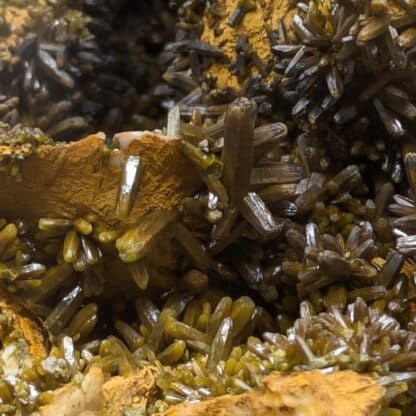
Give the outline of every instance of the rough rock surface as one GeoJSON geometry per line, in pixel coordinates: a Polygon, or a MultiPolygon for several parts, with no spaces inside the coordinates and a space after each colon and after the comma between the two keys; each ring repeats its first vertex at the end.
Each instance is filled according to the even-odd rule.
{"type": "Polygon", "coordinates": [[[18,299],[9,294],[6,289],[0,285],[0,351],[9,336],[15,337],[18,333],[22,342],[24,340],[28,347],[30,355],[37,357],[46,357],[48,352],[48,339],[46,331],[41,325],[39,321],[22,306],[18,299]]]}
{"type": "Polygon", "coordinates": [[[33,416],[99,416],[98,410],[103,406],[102,389],[104,382],[104,375],[100,369],[93,367],[85,376],[80,385],[77,385],[73,382],[56,391],[54,400],[51,404],[41,407],[33,416]]]}
{"type": "Polygon", "coordinates": [[[135,375],[128,377],[114,377],[104,384],[103,389],[104,406],[103,407],[103,416],[123,416],[126,409],[145,409],[150,398],[155,391],[155,379],[156,369],[152,367],[147,367],[137,372],[135,375]]]}
{"type": "Polygon", "coordinates": [[[285,16],[290,7],[290,1],[286,0],[278,0],[274,1],[266,0],[260,0],[255,3],[255,9],[246,13],[240,24],[233,28],[228,25],[229,18],[238,5],[239,0],[231,0],[224,2],[218,0],[217,5],[222,12],[222,16],[215,16],[208,11],[204,15],[204,31],[201,37],[201,41],[219,47],[225,56],[223,62],[216,63],[209,68],[208,72],[217,78],[217,87],[222,88],[228,86],[236,88],[240,85],[236,76],[229,70],[229,63],[236,59],[236,48],[239,36],[242,35],[246,36],[249,44],[257,53],[264,63],[271,58],[271,53],[270,44],[267,33],[267,28],[276,29],[279,21],[285,16]]]}
{"type": "Polygon", "coordinates": [[[54,399],[51,403],[40,408],[33,416],[123,416],[126,409],[146,408],[148,400],[154,393],[156,368],[151,367],[147,367],[128,377],[113,377],[106,382],[102,370],[96,367],[92,367],[79,386],[73,382],[56,391],[54,399]]]}
{"type": "Polygon", "coordinates": [[[80,141],[65,145],[61,144],[54,146],[43,145],[38,150],[38,154],[30,156],[22,164],[22,176],[20,182],[7,181],[4,177],[0,179],[0,215],[12,218],[19,217],[29,219],[44,217],[57,217],[83,215],[90,213],[94,214],[107,225],[112,225],[117,222],[115,211],[117,192],[121,174],[121,165],[124,155],[141,155],[144,172],[138,196],[129,217],[131,222],[135,222],[142,215],[154,208],[171,209],[179,203],[183,196],[192,194],[199,186],[199,179],[189,161],[182,154],[180,140],[148,132],[140,132],[125,150],[118,152],[106,150],[103,134],[91,135],[80,141]]]}
{"type": "MultiPolygon", "coordinates": [[[[325,375],[318,371],[305,372],[286,375],[275,374],[265,377],[262,388],[241,395],[228,395],[197,403],[185,403],[171,408],[159,416],[332,416],[376,416],[381,408],[381,404],[385,391],[374,379],[348,370],[325,375]]],[[[149,367],[141,370],[135,375],[128,377],[115,377],[105,383],[101,370],[92,368],[79,387],[74,384],[66,386],[58,391],[55,400],[49,405],[43,407],[35,416],[74,416],[78,415],[89,416],[123,416],[127,409],[144,408],[153,397],[155,369],[149,367]]]]}
{"type": "Polygon", "coordinates": [[[261,389],[235,396],[224,396],[196,404],[185,404],[173,407],[166,412],[163,416],[272,416],[376,416],[381,408],[381,402],[384,395],[384,389],[376,384],[374,380],[366,376],[359,375],[351,371],[341,371],[326,375],[318,371],[314,371],[285,375],[270,375],[265,378],[261,389]]]}

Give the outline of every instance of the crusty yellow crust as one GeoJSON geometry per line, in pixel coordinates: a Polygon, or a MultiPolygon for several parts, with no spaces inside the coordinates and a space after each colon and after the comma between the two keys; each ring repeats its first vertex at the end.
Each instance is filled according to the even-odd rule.
{"type": "MultiPolygon", "coordinates": [[[[39,321],[24,308],[18,299],[11,295],[0,284],[0,314],[3,315],[12,320],[13,328],[21,333],[28,345],[30,354],[34,356],[43,358],[47,356],[48,352],[48,339],[46,331],[41,325],[39,321]]],[[[0,339],[0,341],[5,341],[0,339]]]]}

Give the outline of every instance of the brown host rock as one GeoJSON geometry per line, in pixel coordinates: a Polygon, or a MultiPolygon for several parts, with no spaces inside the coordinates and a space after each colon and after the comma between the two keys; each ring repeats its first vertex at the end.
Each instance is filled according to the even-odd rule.
{"type": "Polygon", "coordinates": [[[0,285],[0,354],[3,347],[6,348],[11,343],[18,343],[24,351],[27,349],[30,356],[45,358],[48,353],[48,334],[38,319],[27,310],[23,306],[18,299],[7,292],[7,290],[0,285]]]}
{"type": "MultiPolygon", "coordinates": [[[[273,374],[264,378],[262,388],[240,395],[228,395],[197,403],[185,403],[171,408],[160,416],[305,416],[374,416],[378,414],[385,391],[372,378],[349,371],[341,371],[326,375],[318,371],[312,371],[287,375],[273,374]]],[[[42,407],[37,415],[46,416],[53,415],[74,416],[88,410],[88,415],[123,416],[125,409],[145,408],[152,399],[155,391],[154,378],[154,369],[149,367],[141,370],[135,375],[127,377],[117,377],[103,384],[102,371],[93,368],[85,378],[81,386],[69,385],[58,391],[54,401],[49,405],[42,407]],[[73,403],[75,411],[69,411],[68,403],[73,403]]]]}
{"type": "MultiPolygon", "coordinates": [[[[239,24],[235,27],[230,27],[228,23],[230,17],[239,4],[240,0],[231,0],[224,2],[216,2],[222,12],[221,16],[217,16],[207,11],[204,16],[204,30],[201,37],[202,42],[217,46],[220,48],[225,58],[222,62],[218,62],[214,64],[209,68],[208,72],[217,78],[217,87],[222,88],[229,86],[238,88],[240,84],[237,78],[230,69],[229,63],[236,59],[236,48],[239,36],[243,35],[247,37],[247,41],[263,62],[267,62],[272,56],[269,38],[268,40],[267,29],[276,29],[280,20],[286,15],[290,7],[290,1],[286,0],[261,0],[254,2],[255,8],[247,13],[239,24]]],[[[253,73],[257,73],[257,69],[253,69],[253,73]]]]}
{"type": "Polygon", "coordinates": [[[49,404],[41,407],[33,416],[123,416],[126,409],[146,408],[149,399],[155,393],[155,381],[154,381],[156,370],[152,367],[146,367],[131,376],[125,377],[116,376],[106,381],[100,368],[92,367],[79,385],[73,382],[57,390],[53,401],[49,404]]]}
{"type": "Polygon", "coordinates": [[[37,219],[41,217],[57,217],[83,215],[90,213],[94,214],[107,225],[114,225],[118,220],[115,215],[115,209],[118,186],[121,175],[121,165],[123,157],[128,154],[141,156],[144,168],[144,172],[138,196],[132,209],[129,221],[134,222],[142,215],[154,208],[171,209],[176,206],[185,195],[191,195],[199,186],[199,179],[192,166],[180,151],[181,143],[179,139],[167,137],[150,132],[137,133],[138,140],[133,140],[126,150],[120,151],[111,151],[106,148],[102,134],[91,135],[80,141],[69,144],[46,145],[40,146],[36,155],[30,156],[23,161],[20,182],[9,181],[5,176],[0,177],[0,215],[14,218],[37,219]]]}
{"type": "Polygon", "coordinates": [[[152,398],[155,394],[155,379],[157,372],[156,368],[150,367],[145,367],[133,375],[126,377],[117,376],[112,378],[103,385],[103,397],[104,401],[103,412],[103,416],[123,416],[126,409],[145,409],[152,398]]]}
{"type": "Polygon", "coordinates": [[[163,416],[296,416],[376,416],[381,408],[381,402],[384,395],[384,389],[378,385],[369,377],[359,375],[351,371],[343,371],[325,375],[318,371],[313,371],[288,375],[271,375],[265,378],[261,389],[235,396],[228,395],[196,404],[185,404],[173,407],[166,412],[163,416]]]}
{"type": "Polygon", "coordinates": [[[102,388],[105,380],[103,373],[100,368],[92,367],[79,385],[73,382],[56,391],[54,399],[51,404],[42,407],[35,413],[31,416],[98,416],[97,410],[103,406],[102,388]]]}

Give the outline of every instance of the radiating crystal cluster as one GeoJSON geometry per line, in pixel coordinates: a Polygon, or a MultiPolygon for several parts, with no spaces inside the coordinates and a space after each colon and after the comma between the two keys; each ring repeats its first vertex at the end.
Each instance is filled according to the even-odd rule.
{"type": "MultiPolygon", "coordinates": [[[[387,391],[382,415],[411,415],[416,403],[416,193],[414,126],[416,15],[415,7],[403,0],[397,6],[378,0],[298,3],[275,27],[268,28],[271,62],[262,62],[246,34],[239,32],[234,61],[228,62],[220,45],[201,42],[203,23],[238,31],[260,4],[239,0],[233,13],[225,15],[219,1],[170,2],[178,19],[175,28],[165,7],[160,10],[164,29],[159,42],[153,20],[147,25],[153,44],[165,44],[155,54],[168,71],[138,98],[131,106],[121,104],[136,76],[118,72],[127,54],[146,62],[147,50],[138,52],[114,40],[107,55],[101,39],[128,14],[129,1],[119,6],[101,1],[94,12],[90,1],[68,2],[84,14],[63,7],[64,3],[47,6],[48,13],[55,12],[56,36],[61,35],[61,25],[69,11],[90,21],[89,32],[70,39],[52,38],[48,30],[37,33],[34,25],[14,50],[23,77],[11,82],[0,103],[11,125],[9,86],[16,89],[16,110],[28,89],[51,105],[46,109],[22,107],[48,134],[21,125],[0,127],[1,180],[8,184],[23,181],[20,172],[30,158],[39,157],[39,149],[60,149],[66,145],[53,141],[64,133],[76,134],[78,122],[108,127],[108,138],[103,140],[99,163],[91,176],[111,168],[118,175],[115,200],[105,201],[114,215],[110,219],[100,212],[82,212],[0,219],[0,282],[44,322],[53,342],[48,356],[32,354],[26,334],[10,335],[11,322],[0,306],[0,414],[26,415],[51,400],[50,390],[84,375],[94,365],[109,375],[129,376],[147,364],[157,367],[157,393],[146,409],[149,415],[185,401],[198,401],[229,393],[241,393],[260,386],[262,378],[273,371],[289,372],[319,369],[326,372],[348,369],[372,374],[387,391]],[[161,107],[169,108],[167,128],[153,133],[162,142],[177,140],[177,151],[188,166],[187,175],[200,187],[169,209],[154,208],[135,218],[134,209],[146,182],[155,183],[144,154],[128,153],[132,142],[143,139],[141,132],[119,134],[111,141],[118,115],[131,120],[144,113],[158,122],[161,107]],[[219,88],[209,68],[214,63],[237,73],[240,88],[219,88]],[[74,108],[65,91],[78,92],[79,85],[86,87],[77,109],[88,114],[69,116],[74,108]],[[64,96],[49,96],[46,80],[59,84],[64,96]],[[84,79],[84,70],[100,67],[100,71],[84,79]],[[176,39],[167,42],[174,28],[176,39]]],[[[162,190],[154,188],[155,201],[162,190]]]]}

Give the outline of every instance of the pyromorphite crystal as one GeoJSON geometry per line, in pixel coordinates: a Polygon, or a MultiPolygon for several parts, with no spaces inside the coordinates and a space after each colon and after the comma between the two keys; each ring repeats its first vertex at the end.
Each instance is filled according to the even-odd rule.
{"type": "Polygon", "coordinates": [[[256,103],[245,98],[242,98],[235,101],[231,104],[226,116],[224,138],[224,149],[223,154],[224,168],[223,179],[232,205],[239,206],[249,189],[253,162],[254,127],[256,118],[256,103]]]}
{"type": "Polygon", "coordinates": [[[137,226],[132,227],[121,237],[116,242],[116,246],[119,251],[120,257],[124,262],[134,262],[139,260],[149,253],[156,243],[162,232],[169,223],[173,221],[177,214],[175,211],[154,210],[141,219],[137,226]]]}

